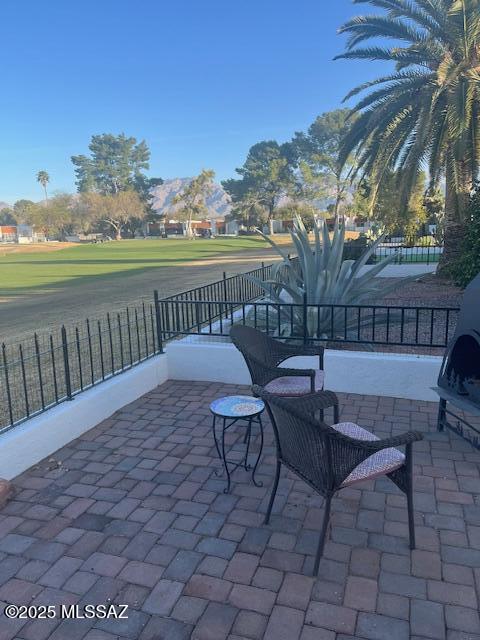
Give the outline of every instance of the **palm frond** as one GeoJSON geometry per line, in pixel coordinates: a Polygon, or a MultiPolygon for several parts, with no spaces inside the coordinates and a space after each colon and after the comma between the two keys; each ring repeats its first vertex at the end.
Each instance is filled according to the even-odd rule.
{"type": "Polygon", "coordinates": [[[442,16],[436,12],[429,2],[418,2],[414,3],[407,0],[353,0],[354,4],[363,4],[367,3],[389,10],[389,15],[393,17],[404,17],[414,21],[424,28],[432,32],[433,31],[441,30],[443,25],[442,16]]]}
{"type": "Polygon", "coordinates": [[[410,43],[421,43],[426,41],[427,37],[424,31],[400,19],[377,15],[369,15],[365,16],[358,16],[353,18],[340,27],[339,33],[346,33],[350,34],[347,42],[347,49],[350,50],[355,46],[364,41],[374,38],[385,38],[409,42],[410,43]]]}
{"type": "Polygon", "coordinates": [[[363,94],[351,111],[357,116],[342,142],[340,156],[341,164],[354,155],[356,162],[354,177],[368,176],[373,201],[386,172],[400,169],[402,202],[406,207],[410,192],[422,169],[428,167],[431,187],[437,184],[444,173],[448,174],[448,187],[452,194],[448,201],[457,203],[455,215],[461,216],[460,209],[480,170],[480,67],[479,63],[480,21],[480,0],[354,0],[354,4],[368,4],[383,10],[385,14],[357,16],[342,26],[340,32],[348,35],[346,50],[340,57],[347,59],[369,59],[388,60],[395,64],[397,72],[359,85],[350,91],[346,99],[363,94]],[[389,38],[397,42],[390,48],[384,44],[389,38]]]}

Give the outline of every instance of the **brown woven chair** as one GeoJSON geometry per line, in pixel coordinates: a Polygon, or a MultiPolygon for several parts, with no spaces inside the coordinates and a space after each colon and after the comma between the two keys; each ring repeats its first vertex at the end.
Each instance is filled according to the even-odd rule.
{"type": "Polygon", "coordinates": [[[318,573],[319,563],[323,552],[328,524],[332,497],[339,489],[386,474],[406,495],[407,499],[410,547],[414,550],[415,542],[412,480],[412,443],[424,437],[418,432],[408,432],[398,436],[380,440],[372,433],[353,423],[340,423],[329,426],[320,420],[315,419],[314,414],[337,402],[335,394],[327,391],[294,398],[280,398],[267,392],[257,384],[252,391],[266,402],[275,435],[277,456],[276,473],[265,520],[268,525],[277,489],[282,463],[325,498],[325,512],[314,567],[314,576],[318,573]],[[393,447],[407,445],[405,454],[393,447]]]}
{"type": "Polygon", "coordinates": [[[268,392],[278,396],[293,397],[322,391],[324,384],[324,348],[318,345],[288,344],[272,338],[255,328],[245,325],[234,325],[230,331],[230,336],[233,343],[243,355],[250,373],[253,385],[258,385],[268,392]],[[306,369],[279,367],[281,363],[290,358],[298,356],[319,356],[319,369],[306,369]]]}

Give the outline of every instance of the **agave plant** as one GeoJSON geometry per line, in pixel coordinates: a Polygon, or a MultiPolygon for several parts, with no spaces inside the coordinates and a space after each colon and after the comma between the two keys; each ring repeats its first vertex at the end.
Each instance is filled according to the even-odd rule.
{"type": "MultiPolygon", "coordinates": [[[[298,257],[294,262],[278,244],[268,236],[257,230],[283,259],[272,267],[271,278],[264,281],[251,276],[245,276],[265,291],[264,301],[276,306],[256,307],[256,325],[263,324],[276,328],[277,333],[285,337],[303,334],[305,324],[309,338],[328,339],[345,338],[351,330],[371,326],[373,317],[356,313],[352,315],[335,305],[350,305],[373,304],[393,289],[398,287],[398,283],[383,282],[375,277],[396,258],[394,253],[362,273],[362,268],[367,264],[384,237],[380,237],[368,246],[358,260],[343,260],[345,237],[345,225],[337,219],[332,239],[324,220],[314,224],[314,244],[310,243],[307,231],[301,219],[297,216],[291,235],[298,257]],[[308,315],[305,319],[305,302],[308,315]],[[263,313],[263,320],[258,317],[263,313]]],[[[386,321],[386,314],[376,313],[375,326],[386,321]]]]}

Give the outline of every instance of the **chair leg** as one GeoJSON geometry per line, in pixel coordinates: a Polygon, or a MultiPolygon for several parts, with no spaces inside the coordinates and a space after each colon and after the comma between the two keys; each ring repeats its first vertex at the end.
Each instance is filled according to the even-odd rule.
{"type": "Polygon", "coordinates": [[[319,566],[321,557],[322,557],[326,539],[326,535],[328,527],[330,516],[330,511],[332,495],[325,498],[325,510],[321,532],[316,555],[313,573],[314,577],[318,574],[319,566]]]}
{"type": "Polygon", "coordinates": [[[406,446],[406,461],[407,483],[407,491],[406,491],[408,515],[410,547],[411,550],[415,549],[415,533],[414,516],[413,493],[413,472],[412,449],[411,443],[406,446]]]}
{"type": "Polygon", "coordinates": [[[333,408],[334,414],[334,424],[338,424],[339,422],[339,407],[337,403],[333,408]]]}
{"type": "Polygon", "coordinates": [[[281,462],[277,458],[276,470],[274,482],[267,511],[264,523],[269,524],[272,509],[277,490],[279,481],[281,466],[281,462]]]}

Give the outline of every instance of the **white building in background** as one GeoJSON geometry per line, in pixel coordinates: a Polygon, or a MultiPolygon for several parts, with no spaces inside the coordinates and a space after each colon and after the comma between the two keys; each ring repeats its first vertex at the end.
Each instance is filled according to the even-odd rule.
{"type": "Polygon", "coordinates": [[[30,244],[37,242],[45,242],[46,238],[44,234],[35,232],[31,226],[24,224],[19,224],[17,225],[4,225],[0,226],[0,243],[7,243],[30,244]]]}

